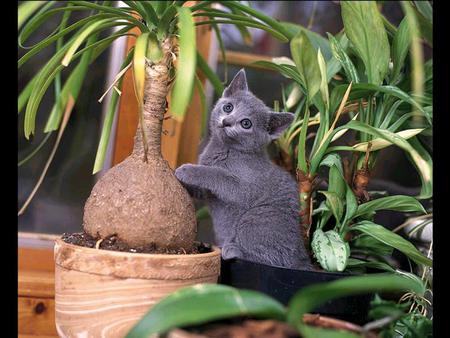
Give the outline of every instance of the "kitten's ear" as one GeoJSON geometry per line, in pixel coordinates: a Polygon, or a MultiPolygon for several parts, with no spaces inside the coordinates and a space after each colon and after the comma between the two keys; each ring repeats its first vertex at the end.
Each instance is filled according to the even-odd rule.
{"type": "Polygon", "coordinates": [[[224,91],[223,93],[223,97],[228,97],[240,90],[247,91],[248,89],[247,81],[246,76],[245,70],[242,68],[235,76],[231,82],[228,86],[224,91]]]}
{"type": "Polygon", "coordinates": [[[290,113],[277,112],[273,112],[269,114],[271,115],[270,116],[268,128],[269,135],[270,135],[272,140],[276,139],[281,136],[281,135],[288,126],[292,123],[294,118],[294,114],[290,113]]]}

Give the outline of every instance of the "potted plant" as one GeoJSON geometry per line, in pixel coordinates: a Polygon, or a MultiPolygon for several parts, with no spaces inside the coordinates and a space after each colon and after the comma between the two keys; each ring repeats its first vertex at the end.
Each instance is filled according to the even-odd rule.
{"type": "Polygon", "coordinates": [[[420,279],[411,274],[383,273],[369,275],[348,277],[335,281],[307,287],[297,292],[286,307],[274,299],[262,293],[249,290],[243,290],[221,285],[210,285],[206,284],[183,288],[162,300],[149,311],[133,328],[125,337],[130,338],[147,337],[152,334],[158,337],[178,337],[182,338],[235,336],[244,337],[253,337],[257,334],[266,337],[352,337],[378,337],[378,333],[385,334],[393,327],[398,328],[413,315],[422,322],[417,325],[410,325],[404,334],[410,334],[420,332],[420,336],[427,337],[431,334],[431,325],[428,319],[417,312],[410,312],[405,309],[412,303],[397,303],[379,298],[372,303],[371,316],[374,320],[362,326],[328,317],[309,313],[328,300],[347,295],[361,294],[371,292],[397,294],[407,292],[417,297],[423,297],[426,289],[420,279]]]}
{"type": "MultiPolygon", "coordinates": [[[[36,74],[19,95],[18,106],[19,113],[25,108],[24,133],[27,140],[35,131],[35,122],[40,103],[49,86],[54,84],[58,96],[47,121],[45,132],[59,130],[58,144],[92,62],[119,37],[132,34],[129,29],[136,28],[140,31],[134,47],[128,53],[116,78],[107,116],[103,128],[94,168],[94,173],[102,168],[115,110],[120,94],[122,75],[131,67],[133,71],[135,91],[139,107],[139,125],[135,138],[133,153],[122,162],[107,171],[96,183],[85,205],[83,223],[84,233],[67,235],[55,242],[55,275],[56,327],[61,336],[98,335],[120,337],[159,299],[183,286],[205,282],[216,283],[220,268],[220,250],[214,247],[208,249],[195,242],[196,220],[193,202],[160,154],[162,122],[169,107],[173,118],[182,119],[191,98],[197,67],[211,80],[218,92],[224,87],[195,49],[195,25],[226,23],[237,25],[243,34],[248,34],[246,26],[263,29],[286,42],[287,30],[276,21],[236,1],[217,1],[233,13],[210,8],[211,2],[199,2],[189,7],[187,1],[123,1],[127,6],[115,7],[113,2],[68,1],[63,3],[53,2],[25,2],[21,6],[19,25],[19,46],[23,45],[34,31],[55,15],[62,14],[60,23],[55,31],[31,47],[18,61],[19,68],[46,47],[56,45],[56,52],[36,74]],[[77,63],[61,87],[61,73],[76,60],[77,63]],[[85,17],[69,25],[68,20],[74,11],[85,13],[85,17]],[[194,22],[194,15],[209,18],[204,21],[194,22]],[[166,99],[171,92],[170,106],[166,99]],[[112,27],[119,27],[117,31],[111,32],[112,27]]],[[[31,196],[19,214],[25,210],[31,196]]],[[[54,153],[55,148],[47,164],[47,169],[54,153]]]]}
{"type": "MultiPolygon", "coordinates": [[[[428,268],[433,263],[403,237],[375,222],[374,217],[379,210],[426,213],[419,200],[432,197],[432,159],[418,138],[419,133],[430,133],[432,118],[432,62],[422,63],[416,53],[420,38],[428,39],[423,29],[419,29],[418,20],[430,24],[426,11],[432,9],[427,1],[416,7],[405,1],[402,6],[406,14],[399,27],[395,27],[382,16],[375,2],[341,1],[341,8],[344,30],[335,36],[329,34],[327,39],[293,24],[285,24],[294,36],[290,43],[292,59],[284,57],[266,61],[258,61],[257,65],[275,70],[293,81],[287,92],[283,92],[283,111],[295,109],[295,119],[291,126],[277,142],[278,162],[296,175],[299,189],[301,225],[305,234],[305,245],[310,248],[312,257],[321,267],[316,271],[304,271],[271,267],[238,259],[224,262],[221,278],[223,282],[237,287],[263,291],[286,304],[297,290],[308,285],[338,279],[352,273],[375,270],[392,270],[398,268],[393,260],[393,249],[397,250],[416,263],[428,268]],[[421,194],[416,197],[399,195],[382,197],[368,191],[372,171],[377,162],[377,154],[392,144],[405,151],[422,179],[421,194]],[[335,145],[340,138],[348,135],[354,130],[352,145],[335,145]],[[355,154],[353,161],[343,157],[346,153],[355,154]],[[315,125],[319,126],[311,134],[307,131],[315,125]],[[411,70],[413,75],[422,71],[423,77],[411,76],[411,70]],[[413,60],[408,62],[408,54],[413,60]]],[[[370,298],[362,297],[330,302],[321,308],[321,313],[358,322],[365,322],[370,298]]]]}

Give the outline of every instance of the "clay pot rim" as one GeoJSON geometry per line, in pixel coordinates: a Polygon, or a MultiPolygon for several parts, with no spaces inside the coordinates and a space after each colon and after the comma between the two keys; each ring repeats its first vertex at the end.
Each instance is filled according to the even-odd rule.
{"type": "Polygon", "coordinates": [[[206,253],[184,254],[164,254],[142,253],[138,253],[119,251],[100,249],[86,247],[65,242],[60,238],[55,239],[55,244],[77,250],[84,250],[87,252],[95,253],[101,255],[107,255],[119,257],[127,257],[129,256],[139,258],[137,257],[148,258],[159,258],[157,259],[166,258],[171,259],[175,258],[192,257],[202,257],[206,258],[210,256],[215,256],[220,255],[221,251],[219,247],[212,245],[211,247],[212,251],[206,253]]]}

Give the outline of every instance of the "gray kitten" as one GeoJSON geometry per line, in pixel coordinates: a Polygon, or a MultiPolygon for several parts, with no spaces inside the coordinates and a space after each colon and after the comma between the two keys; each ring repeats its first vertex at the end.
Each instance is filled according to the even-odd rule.
{"type": "Polygon", "coordinates": [[[199,165],[184,164],[175,171],[175,175],[195,198],[205,199],[209,207],[213,222],[217,245],[222,248],[222,255],[224,259],[238,258],[274,266],[302,269],[312,269],[311,263],[303,242],[299,224],[299,203],[296,183],[289,173],[272,163],[265,148],[273,140],[279,137],[293,120],[293,113],[273,113],[263,102],[252,94],[248,89],[245,71],[241,69],[226,89],[211,113],[210,126],[211,137],[199,159],[199,165]]]}

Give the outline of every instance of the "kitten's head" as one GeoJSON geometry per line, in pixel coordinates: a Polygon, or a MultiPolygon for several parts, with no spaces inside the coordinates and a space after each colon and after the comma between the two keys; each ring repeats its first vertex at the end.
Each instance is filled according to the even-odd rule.
{"type": "Polygon", "coordinates": [[[210,126],[212,134],[217,135],[227,146],[237,149],[247,151],[253,151],[258,150],[269,144],[273,140],[279,137],[290,124],[293,120],[293,114],[289,113],[278,113],[274,112],[259,99],[248,90],[246,75],[244,69],[241,69],[235,76],[229,85],[224,91],[222,96],[217,102],[211,114],[210,126]]]}

